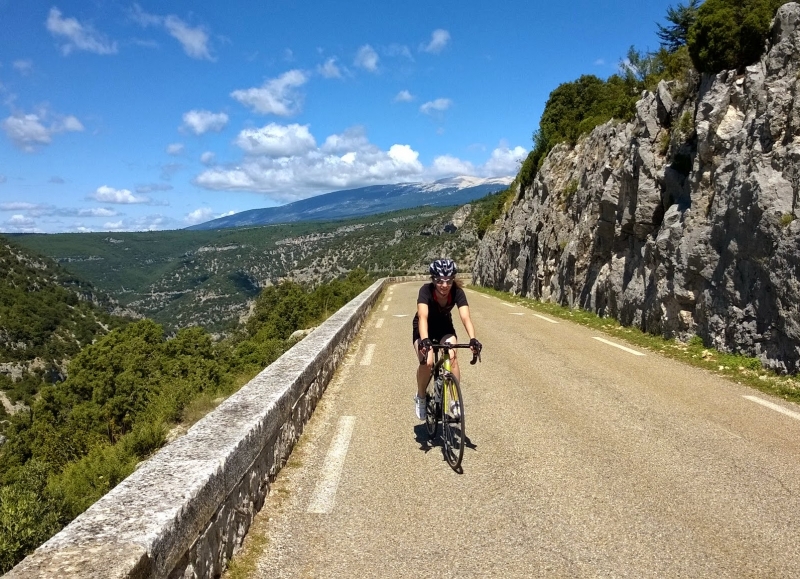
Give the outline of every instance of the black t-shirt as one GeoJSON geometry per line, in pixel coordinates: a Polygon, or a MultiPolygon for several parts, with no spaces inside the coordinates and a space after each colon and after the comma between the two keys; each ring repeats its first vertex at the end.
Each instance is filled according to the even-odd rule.
{"type": "MultiPolygon", "coordinates": [[[[438,340],[448,334],[455,334],[452,317],[452,308],[468,305],[467,297],[463,289],[452,284],[446,305],[442,307],[435,299],[435,283],[427,283],[420,288],[417,303],[428,304],[428,332],[430,340],[438,340]]],[[[417,313],[414,318],[412,323],[415,336],[418,336],[419,317],[417,313]]]]}

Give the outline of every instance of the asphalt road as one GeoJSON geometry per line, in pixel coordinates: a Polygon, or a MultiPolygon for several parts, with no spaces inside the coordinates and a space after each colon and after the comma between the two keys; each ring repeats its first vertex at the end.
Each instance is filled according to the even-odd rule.
{"type": "Polygon", "coordinates": [[[466,350],[461,352],[466,428],[471,444],[465,451],[462,475],[452,471],[413,414],[415,360],[411,346],[411,324],[419,282],[390,286],[377,305],[321,403],[248,536],[248,550],[258,543],[257,577],[800,577],[800,408],[647,351],[642,357],[594,338],[615,339],[567,322],[551,323],[526,308],[468,291],[473,320],[484,347],[483,363],[470,367],[466,350]],[[745,396],[774,403],[788,415],[745,396]]]}

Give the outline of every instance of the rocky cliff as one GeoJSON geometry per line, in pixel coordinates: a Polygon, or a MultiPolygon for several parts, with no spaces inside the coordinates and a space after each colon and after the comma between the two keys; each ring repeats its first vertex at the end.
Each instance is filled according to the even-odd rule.
{"type": "Polygon", "coordinates": [[[691,76],[684,82],[661,83],[655,93],[645,92],[637,105],[637,115],[631,123],[608,122],[571,147],[561,144],[551,151],[532,184],[520,192],[508,214],[483,240],[473,271],[473,282],[518,294],[591,310],[656,334],[684,339],[697,335],[716,348],[756,356],[773,369],[795,372],[800,368],[800,224],[797,218],[800,174],[800,4],[782,5],[775,19],[765,55],[741,75],[732,70],[713,76],[691,76]]]}

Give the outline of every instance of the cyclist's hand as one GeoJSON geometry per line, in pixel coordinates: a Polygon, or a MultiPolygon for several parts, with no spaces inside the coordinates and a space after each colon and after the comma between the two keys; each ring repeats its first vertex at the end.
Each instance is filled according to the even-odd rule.
{"type": "Polygon", "coordinates": [[[471,338],[469,344],[470,350],[474,353],[476,354],[481,353],[480,352],[482,348],[482,344],[475,338],[471,338]]]}
{"type": "Polygon", "coordinates": [[[431,350],[433,345],[431,340],[429,338],[425,338],[420,341],[419,346],[420,364],[425,364],[427,361],[428,354],[431,350]]]}

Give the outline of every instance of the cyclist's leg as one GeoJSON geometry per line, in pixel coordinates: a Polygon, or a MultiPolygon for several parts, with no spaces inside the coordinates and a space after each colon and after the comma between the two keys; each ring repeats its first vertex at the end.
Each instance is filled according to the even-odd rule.
{"type": "Polygon", "coordinates": [[[427,360],[423,363],[419,350],[419,344],[420,340],[416,339],[413,344],[416,357],[419,363],[417,369],[417,396],[424,399],[426,392],[426,388],[431,376],[434,355],[432,350],[428,352],[427,360]]]}

